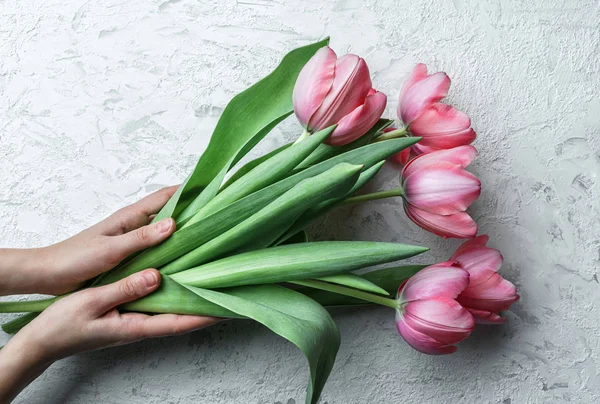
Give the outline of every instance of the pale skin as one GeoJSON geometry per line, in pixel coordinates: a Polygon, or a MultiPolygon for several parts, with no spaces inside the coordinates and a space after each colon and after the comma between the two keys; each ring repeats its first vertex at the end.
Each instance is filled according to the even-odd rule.
{"type": "MultiPolygon", "coordinates": [[[[160,275],[156,269],[147,269],[112,284],[78,291],[54,303],[14,336],[0,352],[0,404],[9,403],[30,383],[56,361],[71,355],[134,342],[148,338],[181,334],[215,324],[220,318],[168,314],[150,315],[138,313],[122,313],[117,310],[118,306],[151,293],[160,285],[160,275]]],[[[0,295],[35,293],[59,295],[75,291],[88,280],[111,269],[132,253],[157,244],[169,237],[175,230],[175,222],[168,218],[149,225],[151,219],[176,191],[177,187],[169,187],[158,191],[120,210],[101,222],[62,242],[40,249],[0,249],[0,295]]]]}

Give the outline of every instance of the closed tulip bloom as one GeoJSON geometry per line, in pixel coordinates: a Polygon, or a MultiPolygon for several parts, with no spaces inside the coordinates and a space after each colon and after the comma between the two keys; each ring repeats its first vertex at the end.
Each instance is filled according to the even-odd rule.
{"type": "Polygon", "coordinates": [[[443,72],[439,72],[432,74],[427,74],[427,65],[420,63],[415,66],[409,78],[405,82],[401,90],[397,112],[401,120],[408,126],[415,120],[428,108],[435,103],[447,96],[451,82],[449,77],[443,72]]]}
{"type": "Polygon", "coordinates": [[[411,134],[422,138],[414,148],[415,154],[427,153],[441,149],[448,149],[472,143],[477,136],[471,126],[470,118],[464,113],[451,106],[441,103],[435,103],[423,111],[410,125],[410,130],[411,134]]]}
{"type": "Polygon", "coordinates": [[[317,51],[301,71],[296,82],[293,93],[293,103],[296,116],[307,132],[312,133],[336,124],[337,126],[328,139],[328,144],[336,146],[343,145],[351,142],[363,135],[376,123],[383,113],[387,102],[386,95],[373,89],[369,71],[364,59],[352,54],[347,54],[339,59],[331,48],[323,47],[317,51]]]}
{"type": "Polygon", "coordinates": [[[408,217],[419,226],[439,236],[447,238],[470,238],[475,236],[477,232],[477,223],[464,211],[480,196],[481,184],[477,177],[464,169],[473,161],[477,151],[471,146],[462,146],[453,149],[437,151],[419,156],[409,162],[402,171],[402,180],[404,207],[408,217]]]}
{"type": "Polygon", "coordinates": [[[477,323],[493,324],[498,323],[503,323],[507,320],[499,315],[500,311],[508,310],[512,304],[519,299],[515,286],[497,273],[503,262],[503,257],[499,251],[485,246],[490,238],[484,234],[462,244],[453,255],[450,260],[456,262],[470,274],[470,281],[468,287],[459,295],[458,300],[461,305],[471,312],[477,323]]]}
{"type": "Polygon", "coordinates": [[[473,316],[456,301],[457,296],[466,288],[469,282],[469,276],[468,272],[450,262],[445,262],[428,267],[420,271],[400,286],[398,293],[399,306],[396,317],[396,324],[399,332],[408,344],[418,351],[428,354],[446,354],[455,352],[458,348],[453,345],[468,337],[474,328],[473,316]]]}

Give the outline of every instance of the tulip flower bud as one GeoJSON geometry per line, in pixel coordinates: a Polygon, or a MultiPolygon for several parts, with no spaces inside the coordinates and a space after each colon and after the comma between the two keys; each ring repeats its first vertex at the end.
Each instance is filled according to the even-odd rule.
{"type": "Polygon", "coordinates": [[[519,299],[515,286],[497,273],[503,262],[503,257],[499,251],[485,246],[490,238],[484,234],[462,244],[456,251],[450,260],[457,263],[471,275],[468,287],[461,293],[457,299],[460,304],[471,312],[477,323],[492,324],[505,322],[506,320],[498,315],[500,311],[508,310],[512,304],[519,299]]]}
{"type": "Polygon", "coordinates": [[[301,71],[296,82],[293,93],[293,103],[296,116],[307,132],[312,133],[336,124],[337,126],[328,139],[326,143],[336,146],[347,144],[355,140],[366,133],[380,118],[386,106],[387,98],[384,94],[373,89],[368,68],[364,59],[352,54],[346,55],[338,59],[334,51],[328,47],[323,47],[317,51],[301,71]]]}
{"type": "Polygon", "coordinates": [[[472,146],[463,146],[452,149],[436,151],[428,154],[423,154],[410,161],[404,168],[401,175],[404,192],[403,198],[405,211],[408,217],[419,226],[439,236],[446,238],[470,238],[475,236],[477,232],[477,225],[465,211],[480,195],[481,184],[478,178],[464,169],[470,164],[477,152],[472,146]]]}
{"type": "MultiPolygon", "coordinates": [[[[426,65],[418,64],[404,84],[401,91],[397,113],[399,118],[409,127],[409,134],[423,138],[411,148],[412,152],[417,155],[443,149],[448,149],[471,144],[477,136],[471,126],[470,118],[464,113],[451,106],[438,102],[447,96],[451,81],[444,71],[428,75],[426,65]]],[[[404,154],[393,156],[396,161],[406,164],[409,155],[405,151],[404,154]]]]}
{"type": "Polygon", "coordinates": [[[399,306],[396,317],[396,324],[399,332],[408,344],[418,351],[428,354],[446,354],[455,352],[457,348],[453,345],[468,337],[474,328],[473,316],[456,301],[457,296],[466,288],[469,282],[469,276],[468,272],[450,262],[445,262],[428,267],[420,271],[400,286],[398,293],[399,306]]]}

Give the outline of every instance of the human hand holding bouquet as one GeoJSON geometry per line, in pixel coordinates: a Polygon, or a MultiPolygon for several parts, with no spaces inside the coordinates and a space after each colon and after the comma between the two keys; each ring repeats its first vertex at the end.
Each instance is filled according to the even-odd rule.
{"type": "Polygon", "coordinates": [[[108,273],[98,276],[89,288],[70,297],[0,304],[0,311],[33,313],[4,325],[6,332],[15,332],[48,306],[46,313],[60,311],[67,299],[101,290],[147,268],[157,268],[162,279],[157,291],[139,299],[120,302],[121,316],[140,316],[142,312],[254,319],[299,347],[306,354],[311,372],[306,403],[316,403],[333,366],[340,338],[336,325],[323,306],[334,305],[379,304],[396,310],[398,331],[417,350],[432,354],[449,353],[472,331],[475,321],[492,323],[504,321],[498,314],[518,298],[514,286],[497,275],[502,256],[485,246],[487,239],[481,236],[468,242],[447,262],[428,267],[412,266],[388,268],[357,275],[351,271],[404,259],[425,252],[427,248],[390,243],[362,242],[308,242],[303,229],[313,220],[339,205],[401,195],[407,216],[422,228],[444,237],[471,238],[477,234],[477,225],[465,211],[479,195],[481,184],[474,175],[465,170],[477,153],[469,144],[475,136],[467,116],[438,101],[447,95],[450,80],[442,72],[427,77],[425,66],[419,65],[402,90],[399,114],[406,127],[389,131],[392,121],[380,118],[386,106],[386,95],[373,89],[366,61],[352,54],[338,58],[325,41],[291,51],[273,73],[236,97],[228,105],[194,171],[154,218],[154,223],[176,223],[177,230],[164,241],[129,256],[108,273]],[[296,141],[243,165],[226,180],[227,174],[268,132],[294,111],[305,131],[296,141]],[[354,197],[355,192],[376,175],[386,159],[402,154],[405,163],[412,155],[418,155],[403,167],[402,188],[354,197]]]}

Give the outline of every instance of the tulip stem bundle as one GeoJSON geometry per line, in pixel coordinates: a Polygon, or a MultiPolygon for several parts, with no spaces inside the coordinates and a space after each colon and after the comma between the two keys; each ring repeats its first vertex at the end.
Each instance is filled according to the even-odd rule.
{"type": "MultiPolygon", "coordinates": [[[[498,256],[484,251],[487,259],[479,260],[470,252],[481,253],[481,239],[448,262],[424,269],[423,265],[399,266],[365,272],[367,268],[413,257],[429,250],[425,247],[392,243],[359,241],[308,241],[305,227],[337,206],[393,197],[402,197],[405,213],[418,225],[444,237],[474,237],[478,227],[464,210],[479,196],[480,181],[464,169],[475,156],[475,149],[466,145],[446,150],[436,142],[436,149],[412,159],[403,169],[400,188],[353,196],[377,174],[387,159],[400,154],[423,153],[416,133],[424,127],[418,112],[423,109],[423,101],[440,101],[440,96],[425,96],[403,89],[401,97],[414,97],[418,106],[401,104],[405,126],[393,130],[391,120],[381,118],[388,98],[373,88],[366,62],[354,54],[338,58],[325,40],[291,51],[271,74],[233,98],[222,113],[208,145],[191,174],[153,220],[173,217],[178,229],[164,242],[127,258],[110,271],[93,280],[90,287],[111,283],[150,267],[158,269],[163,279],[156,292],[118,308],[123,311],[203,315],[254,320],[299,347],[307,358],[310,374],[305,403],[316,404],[332,369],[341,340],[337,326],[324,306],[377,304],[396,310],[398,331],[412,347],[426,353],[448,353],[471,332],[474,317],[490,322],[501,322],[500,313],[519,297],[498,275],[498,256]],[[305,131],[294,141],[238,167],[241,160],[276,126],[294,112],[305,131]],[[471,290],[468,286],[472,262],[487,264],[485,271],[476,272],[481,279],[471,290]],[[490,282],[504,294],[492,302],[479,299],[490,282]],[[455,267],[462,258],[462,268],[455,267]]],[[[36,301],[0,302],[0,312],[28,313],[1,326],[6,333],[15,333],[62,296],[36,301]]],[[[462,122],[454,137],[472,141],[471,131],[461,129],[465,122],[455,111],[434,106],[427,119],[445,113],[462,122]]],[[[434,87],[443,93],[444,76],[428,76],[421,66],[408,83],[423,89],[417,82],[431,80],[434,87]]]]}

